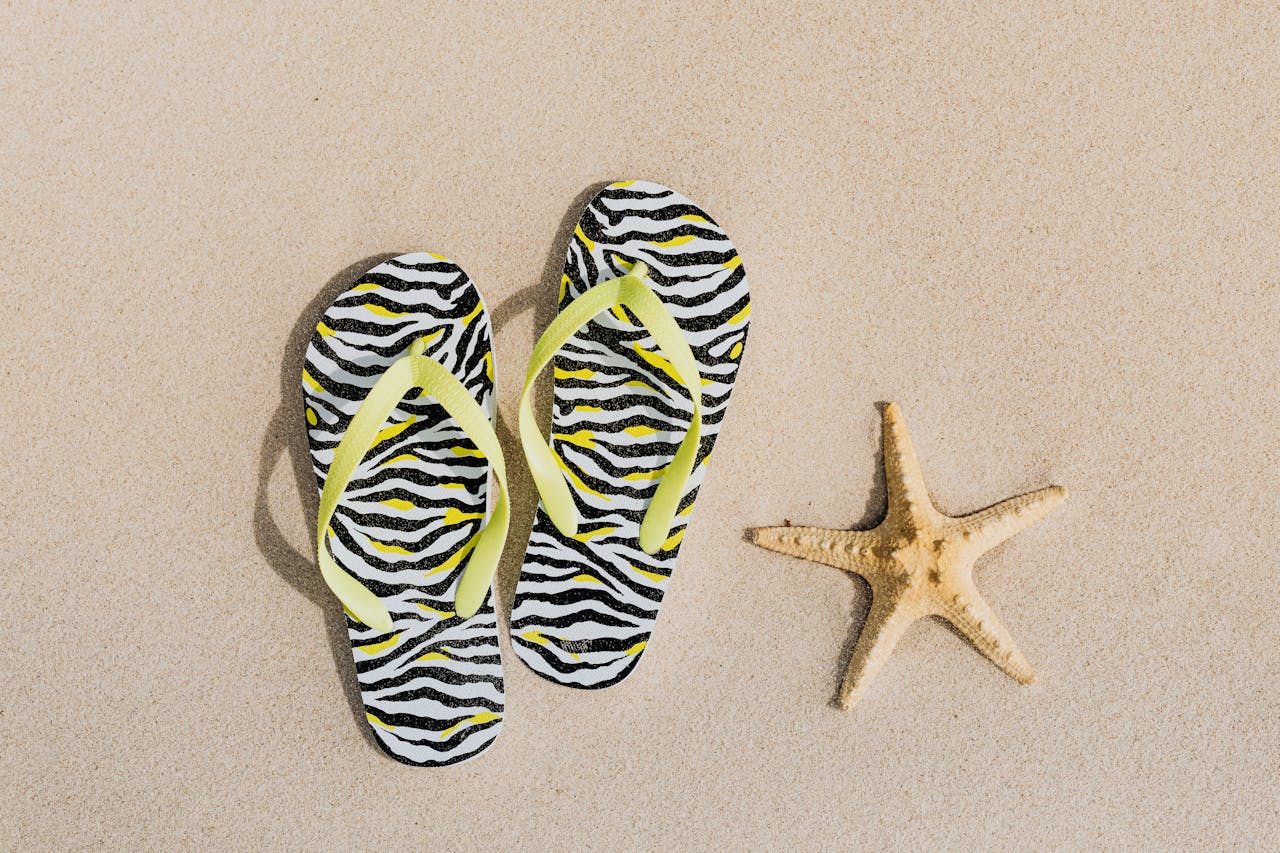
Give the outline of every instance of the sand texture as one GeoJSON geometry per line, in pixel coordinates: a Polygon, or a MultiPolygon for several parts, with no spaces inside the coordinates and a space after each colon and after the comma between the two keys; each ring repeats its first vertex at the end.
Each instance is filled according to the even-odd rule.
{"type": "Polygon", "coordinates": [[[1276,585],[1280,472],[1280,13],[1268,4],[750,4],[447,4],[408,12],[400,5],[24,3],[5,9],[0,58],[0,508],[0,849],[767,850],[1280,848],[1280,623],[1276,585]],[[732,237],[749,271],[754,304],[750,347],[652,642],[634,676],[608,691],[571,691],[536,677],[504,645],[508,719],[494,747],[473,763],[435,772],[397,765],[371,744],[356,698],[344,622],[314,563],[315,489],[307,459],[298,376],[308,336],[328,301],[376,262],[415,249],[448,254],[481,288],[495,324],[500,425],[514,492],[512,538],[495,586],[505,624],[535,503],[514,433],[519,384],[532,344],[554,313],[566,241],[586,199],[607,181],[632,177],[673,186],[707,209],[732,237]],[[854,708],[832,705],[871,600],[860,577],[751,545],[750,527],[869,528],[885,513],[879,407],[892,400],[906,413],[934,506],[952,517],[1055,483],[1071,494],[1049,517],[981,557],[973,581],[1038,675],[1022,687],[935,619],[911,627],[854,708]]]}

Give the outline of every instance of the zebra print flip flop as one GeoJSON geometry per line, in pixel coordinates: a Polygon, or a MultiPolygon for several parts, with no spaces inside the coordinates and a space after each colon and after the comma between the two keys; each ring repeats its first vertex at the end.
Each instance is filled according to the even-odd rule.
{"type": "Polygon", "coordinates": [[[569,245],[559,296],[560,314],[539,340],[529,367],[520,413],[520,435],[541,499],[516,591],[511,624],[514,651],[534,671],[558,683],[583,688],[603,688],[621,681],[635,668],[649,639],[732,391],[747,335],[750,301],[746,275],[735,247],[706,212],[675,191],[653,183],[626,180],[606,187],[587,205],[569,245]],[[555,380],[551,446],[535,426],[528,394],[535,377],[553,356],[555,380]]]}
{"type": "Polygon", "coordinates": [[[396,760],[419,766],[453,765],[483,752],[499,734],[504,710],[504,689],[491,582],[506,534],[508,516],[504,464],[490,421],[494,413],[493,355],[489,320],[480,296],[464,271],[438,255],[406,254],[372,268],[326,310],[309,344],[302,377],[308,436],[321,497],[317,529],[318,562],[325,579],[346,609],[356,671],[367,717],[378,742],[396,760]],[[487,524],[490,467],[497,476],[500,491],[487,524]]]}

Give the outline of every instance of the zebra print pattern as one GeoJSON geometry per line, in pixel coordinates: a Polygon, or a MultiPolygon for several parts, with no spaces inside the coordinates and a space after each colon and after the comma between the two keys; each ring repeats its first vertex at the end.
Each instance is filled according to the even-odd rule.
{"type": "MultiPolygon", "coordinates": [[[[504,710],[504,690],[493,596],[469,620],[456,619],[451,605],[466,558],[487,514],[489,462],[433,398],[412,390],[390,416],[377,441],[357,469],[331,523],[330,547],[339,565],[379,596],[393,618],[392,632],[383,634],[347,616],[355,667],[368,720],[380,746],[398,761],[419,766],[449,765],[469,759],[486,749],[499,734],[504,710]]],[[[492,419],[494,412],[493,358],[489,320],[479,293],[461,268],[435,254],[403,255],[374,267],[330,306],[317,326],[306,355],[302,386],[314,469],[321,489],[334,452],[357,408],[379,376],[421,336],[429,339],[424,354],[442,363],[470,390],[492,419]]]]}
{"type": "Polygon", "coordinates": [[[651,182],[629,181],[609,185],[588,204],[568,248],[559,301],[561,309],[595,284],[623,275],[637,259],[648,264],[654,288],[685,333],[703,377],[703,429],[699,455],[670,536],[655,556],[643,553],[637,540],[643,513],[688,426],[693,404],[648,332],[622,307],[600,314],[568,342],[556,357],[551,446],[566,468],[581,518],[576,536],[564,537],[539,505],[516,593],[511,620],[513,648],[534,671],[556,682],[582,688],[601,688],[617,683],[634,670],[649,640],[708,461],[725,414],[747,336],[750,303],[747,279],[735,247],[708,214],[679,193],[651,182]]]}

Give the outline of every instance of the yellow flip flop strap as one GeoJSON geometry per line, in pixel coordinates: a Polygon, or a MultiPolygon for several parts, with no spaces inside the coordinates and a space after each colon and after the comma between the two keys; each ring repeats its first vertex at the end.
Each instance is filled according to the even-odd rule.
{"type": "Polygon", "coordinates": [[[317,547],[319,567],[327,585],[358,621],[383,632],[392,629],[391,616],[376,595],[338,566],[327,546],[328,528],[340,499],[361,460],[377,442],[377,435],[388,417],[411,388],[420,388],[443,406],[491,464],[499,486],[498,500],[489,521],[479,534],[456,591],[455,610],[460,617],[467,618],[474,614],[484,599],[501,556],[509,522],[507,486],[503,456],[489,418],[471,394],[446,367],[423,353],[426,341],[420,338],[409,348],[409,354],[394,362],[373,386],[358,409],[334,453],[322,491],[317,522],[317,547]]]}
{"type": "Polygon", "coordinates": [[[691,423],[674,456],[664,472],[642,520],[639,539],[642,550],[654,555],[667,539],[698,452],[701,428],[701,381],[697,363],[680,327],[647,282],[648,265],[638,261],[625,276],[598,284],[572,301],[545,330],[533,350],[520,402],[519,428],[522,445],[546,512],[559,531],[568,537],[577,533],[578,515],[561,462],[536,426],[531,405],[531,389],[538,374],[569,339],[597,314],[616,306],[627,307],[637,317],[665,353],[682,385],[689,391],[693,404],[691,423]]]}

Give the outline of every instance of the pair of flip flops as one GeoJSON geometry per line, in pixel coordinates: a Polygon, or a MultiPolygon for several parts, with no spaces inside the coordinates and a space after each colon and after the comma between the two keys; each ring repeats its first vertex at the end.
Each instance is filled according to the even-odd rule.
{"type": "MultiPolygon", "coordinates": [[[[633,671],[649,640],[732,391],[748,329],[750,303],[747,279],[735,248],[708,214],[676,191],[649,182],[623,181],[605,187],[588,203],[570,241],[559,291],[559,313],[534,348],[520,402],[519,434],[540,498],[512,608],[510,626],[514,651],[530,668],[552,681],[584,689],[615,685],[633,671]],[[534,424],[530,387],[548,363],[555,369],[551,441],[534,424]]],[[[495,413],[494,362],[489,319],[481,296],[463,269],[438,254],[405,254],[372,268],[329,306],[310,341],[302,379],[310,446],[321,495],[317,528],[318,561],[324,578],[345,608],[362,700],[376,740],[392,757],[412,765],[452,765],[484,752],[500,731],[504,710],[503,673],[491,582],[506,539],[509,517],[505,465],[492,424],[495,413]]]]}

